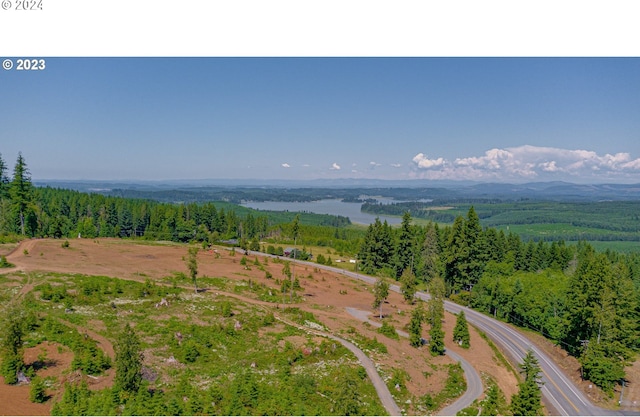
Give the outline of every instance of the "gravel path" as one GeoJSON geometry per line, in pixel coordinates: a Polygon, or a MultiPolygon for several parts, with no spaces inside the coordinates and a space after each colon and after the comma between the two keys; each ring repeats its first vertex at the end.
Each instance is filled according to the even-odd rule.
{"type": "MultiPolygon", "coordinates": [[[[483,392],[483,387],[481,379],[479,375],[472,365],[459,355],[452,351],[447,350],[445,354],[461,364],[467,383],[467,389],[465,393],[453,403],[441,410],[438,415],[450,416],[458,414],[457,412],[471,405],[475,399],[479,398],[483,392]]],[[[370,312],[361,310],[355,308],[347,307],[346,311],[354,317],[362,321],[364,321],[376,327],[381,327],[380,323],[369,319],[370,312]]],[[[400,330],[396,330],[399,335],[408,339],[409,335],[405,332],[400,330]]]]}
{"type": "Polygon", "coordinates": [[[360,349],[352,343],[333,334],[323,332],[306,327],[280,317],[276,316],[278,320],[307,332],[332,339],[340,343],[354,353],[366,371],[383,405],[389,414],[393,416],[401,416],[402,414],[400,409],[393,398],[388,388],[383,380],[377,372],[374,362],[360,349]]]}

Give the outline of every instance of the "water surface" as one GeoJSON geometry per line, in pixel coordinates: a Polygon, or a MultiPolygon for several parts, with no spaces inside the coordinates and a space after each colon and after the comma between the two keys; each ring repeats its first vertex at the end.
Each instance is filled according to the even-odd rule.
{"type": "Polygon", "coordinates": [[[343,202],[338,199],[326,199],[310,202],[277,202],[273,201],[261,202],[246,202],[241,205],[243,206],[259,210],[283,211],[298,212],[307,212],[319,214],[325,214],[338,215],[347,217],[354,223],[368,225],[375,222],[376,217],[379,217],[381,222],[387,221],[390,224],[399,224],[403,221],[401,217],[379,216],[361,212],[361,203],[351,203],[343,202]]]}

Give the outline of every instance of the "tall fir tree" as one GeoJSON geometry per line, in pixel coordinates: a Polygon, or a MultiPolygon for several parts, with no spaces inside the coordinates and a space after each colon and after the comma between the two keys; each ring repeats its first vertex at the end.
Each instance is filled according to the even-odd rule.
{"type": "Polygon", "coordinates": [[[414,303],[414,299],[417,289],[417,285],[416,278],[411,269],[407,268],[403,273],[400,279],[401,285],[401,292],[403,296],[404,300],[412,304],[414,303]]]}
{"type": "Polygon", "coordinates": [[[420,300],[414,309],[413,309],[410,320],[408,329],[409,331],[409,337],[410,345],[414,347],[418,347],[422,346],[422,324],[425,318],[425,313],[424,308],[420,300]]]}
{"type": "Polygon", "coordinates": [[[10,221],[10,182],[8,175],[8,168],[0,153],[0,232],[9,232],[11,231],[9,227],[10,221]]]}
{"type": "Polygon", "coordinates": [[[515,416],[535,416],[542,415],[543,408],[541,401],[541,388],[542,383],[540,379],[541,370],[538,361],[530,349],[526,355],[523,362],[520,366],[524,381],[518,384],[518,392],[512,396],[511,405],[511,410],[515,416]]]}
{"type": "Polygon", "coordinates": [[[410,214],[408,211],[403,214],[402,222],[398,233],[396,246],[394,251],[395,257],[395,266],[396,280],[400,279],[401,275],[408,269],[413,273],[415,268],[414,261],[415,233],[411,224],[412,219],[410,214]]]}
{"type": "Polygon", "coordinates": [[[33,197],[33,186],[31,182],[31,175],[28,169],[25,160],[20,152],[15,165],[13,177],[10,188],[10,192],[12,203],[19,219],[20,231],[22,235],[26,235],[26,219],[29,213],[33,197]]]}
{"type": "Polygon", "coordinates": [[[116,373],[114,383],[114,388],[118,391],[123,391],[129,395],[133,395],[137,392],[143,377],[141,373],[142,367],[143,355],[139,338],[129,324],[127,323],[117,339],[115,349],[116,356],[115,360],[116,364],[116,373]]]}
{"type": "Polygon", "coordinates": [[[444,305],[445,287],[443,279],[439,277],[435,277],[429,284],[429,288],[430,298],[427,305],[427,313],[430,324],[429,337],[430,335],[429,346],[430,352],[434,355],[444,355],[445,351],[444,337],[445,337],[442,325],[442,321],[444,316],[444,305]]]}
{"type": "Polygon", "coordinates": [[[384,302],[388,296],[389,292],[389,285],[382,277],[374,284],[374,299],[373,308],[379,308],[379,317],[381,320],[383,316],[382,313],[382,307],[384,302]]]}
{"type": "Polygon", "coordinates": [[[453,330],[453,341],[458,344],[462,347],[466,349],[470,348],[470,336],[467,322],[464,311],[462,310],[457,314],[456,324],[453,330]]]}
{"type": "Polygon", "coordinates": [[[465,219],[461,216],[457,216],[450,230],[449,236],[443,256],[444,262],[444,278],[447,290],[447,294],[456,293],[462,290],[468,279],[466,268],[466,261],[469,256],[469,243],[467,240],[465,232],[465,219]]]}
{"type": "Polygon", "coordinates": [[[5,162],[2,157],[2,155],[0,152],[0,200],[4,199],[9,198],[9,194],[10,182],[8,175],[8,168],[5,162]]]}
{"type": "Polygon", "coordinates": [[[425,228],[424,239],[422,243],[419,260],[416,273],[417,277],[422,281],[428,283],[435,276],[440,274],[440,257],[441,253],[439,241],[439,230],[437,224],[430,222],[425,228]]]}
{"type": "Polygon", "coordinates": [[[198,247],[192,245],[188,250],[188,256],[187,254],[186,264],[189,271],[189,275],[193,283],[194,287],[194,291],[197,295],[198,290],[197,285],[198,263],[197,261],[198,247]]]}
{"type": "Polygon", "coordinates": [[[5,383],[14,385],[17,381],[17,373],[24,368],[23,353],[23,346],[24,328],[23,324],[25,319],[24,309],[22,305],[14,301],[8,304],[4,312],[0,323],[3,329],[0,338],[0,345],[2,360],[0,364],[0,372],[5,379],[5,383]]]}

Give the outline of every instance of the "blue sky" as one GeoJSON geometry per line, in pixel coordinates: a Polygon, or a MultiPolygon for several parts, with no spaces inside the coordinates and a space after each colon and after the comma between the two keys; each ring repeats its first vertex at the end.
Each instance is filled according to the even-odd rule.
{"type": "Polygon", "coordinates": [[[45,71],[3,71],[0,76],[0,153],[11,168],[21,150],[35,179],[313,179],[318,178],[439,179],[505,181],[640,182],[640,58],[47,58],[45,71]]]}

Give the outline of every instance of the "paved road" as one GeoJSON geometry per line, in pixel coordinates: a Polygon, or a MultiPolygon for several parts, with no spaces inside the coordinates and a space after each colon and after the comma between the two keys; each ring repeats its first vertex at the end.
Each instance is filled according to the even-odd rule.
{"type": "MultiPolygon", "coordinates": [[[[557,415],[640,415],[638,412],[633,412],[603,409],[592,404],[589,400],[547,355],[519,331],[504,323],[478,312],[447,301],[445,305],[446,311],[456,314],[464,308],[467,321],[485,333],[514,362],[521,363],[529,349],[533,351],[541,367],[543,384],[542,391],[543,400],[549,409],[550,413],[557,415]]],[[[321,268],[342,274],[372,284],[377,280],[369,276],[315,263],[297,261],[314,267],[321,268]]],[[[428,300],[429,294],[419,292],[415,295],[421,299],[428,300]]],[[[398,286],[391,286],[391,290],[398,291],[398,286]]]]}
{"type": "Polygon", "coordinates": [[[333,334],[320,331],[305,327],[286,319],[276,316],[277,319],[307,332],[330,338],[337,341],[354,353],[366,371],[368,376],[377,392],[382,404],[391,416],[402,416],[400,408],[399,408],[385,383],[378,373],[374,363],[362,350],[352,343],[333,334]]]}
{"type": "MultiPolygon", "coordinates": [[[[460,363],[464,373],[467,384],[467,391],[453,403],[441,410],[437,415],[446,416],[453,416],[463,409],[469,406],[478,398],[482,395],[483,391],[482,381],[475,368],[462,357],[453,351],[447,350],[445,353],[455,361],[460,363]]],[[[346,310],[353,316],[376,327],[380,327],[381,323],[373,321],[369,319],[370,312],[348,307],[346,310]]],[[[409,339],[409,334],[400,330],[396,330],[399,335],[409,339]]]]}

